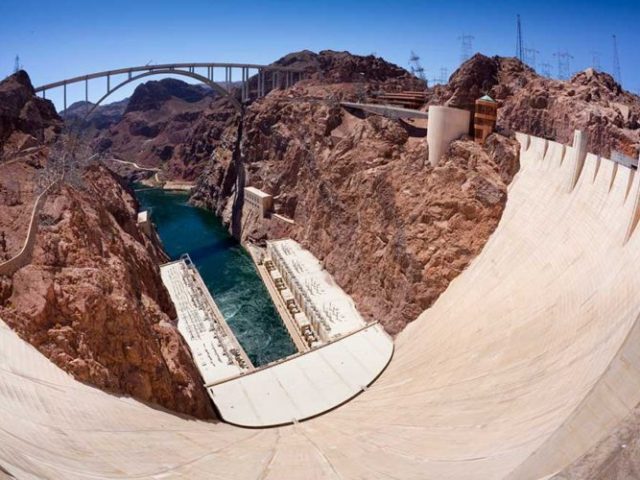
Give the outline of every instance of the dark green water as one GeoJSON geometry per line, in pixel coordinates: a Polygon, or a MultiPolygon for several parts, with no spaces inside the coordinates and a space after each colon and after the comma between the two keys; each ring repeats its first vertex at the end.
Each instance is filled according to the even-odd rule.
{"type": "Polygon", "coordinates": [[[195,264],[225,318],[254,365],[259,366],[295,353],[295,348],[249,256],[236,240],[232,238],[216,216],[207,211],[187,204],[187,194],[168,192],[158,189],[141,189],[135,192],[141,206],[151,211],[152,218],[166,251],[173,260],[187,252],[195,264]]]}

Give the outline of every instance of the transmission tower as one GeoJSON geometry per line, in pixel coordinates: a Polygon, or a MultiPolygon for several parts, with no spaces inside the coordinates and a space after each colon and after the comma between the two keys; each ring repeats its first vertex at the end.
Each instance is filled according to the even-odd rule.
{"type": "Polygon", "coordinates": [[[550,78],[551,76],[551,64],[547,62],[543,62],[542,64],[541,62],[541,74],[545,77],[550,78]]]}
{"type": "Polygon", "coordinates": [[[440,71],[439,76],[433,78],[433,84],[438,84],[442,85],[447,83],[448,81],[448,69],[445,67],[441,67],[439,73],[440,71]]]}
{"type": "Polygon", "coordinates": [[[524,53],[522,37],[521,19],[519,13],[517,16],[517,34],[516,53],[516,57],[522,62],[524,62],[524,53]]]}
{"type": "Polygon", "coordinates": [[[596,51],[591,51],[592,61],[591,66],[594,70],[599,71],[601,71],[601,66],[600,59],[601,55],[600,52],[596,51]]]}
{"type": "Polygon", "coordinates": [[[536,68],[536,57],[540,52],[534,48],[525,48],[524,51],[524,62],[535,70],[536,68]]]}
{"type": "Polygon", "coordinates": [[[619,59],[617,43],[617,38],[615,34],[612,36],[613,40],[613,72],[614,78],[620,85],[622,80],[621,75],[620,63],[619,59]]]}
{"type": "Polygon", "coordinates": [[[472,43],[475,38],[471,35],[464,34],[458,37],[461,42],[461,63],[466,62],[470,57],[473,50],[472,43]]]}
{"type": "Polygon", "coordinates": [[[442,84],[446,84],[448,81],[449,77],[449,73],[447,68],[445,67],[441,67],[440,70],[440,83],[442,84]]]}
{"type": "Polygon", "coordinates": [[[16,55],[14,65],[14,73],[17,73],[22,68],[20,64],[20,60],[19,55],[16,55]]]}
{"type": "Polygon", "coordinates": [[[570,67],[570,62],[574,58],[571,54],[566,51],[562,51],[554,54],[554,57],[556,57],[558,62],[558,78],[562,80],[566,80],[569,78],[571,70],[570,67]]]}
{"type": "Polygon", "coordinates": [[[425,71],[420,62],[420,57],[412,50],[409,61],[411,73],[418,78],[423,81],[426,86],[427,80],[425,75],[425,71]]]}

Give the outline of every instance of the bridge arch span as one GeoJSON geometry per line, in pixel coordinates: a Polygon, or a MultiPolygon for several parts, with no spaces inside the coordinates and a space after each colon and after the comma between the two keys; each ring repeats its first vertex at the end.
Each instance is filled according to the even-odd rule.
{"type": "Polygon", "coordinates": [[[307,71],[303,68],[291,67],[276,65],[264,65],[252,64],[207,62],[209,63],[177,63],[137,66],[98,72],[70,78],[36,87],[34,92],[42,94],[45,99],[47,91],[58,88],[63,88],[63,107],[67,110],[67,86],[83,82],[85,86],[85,101],[89,102],[89,81],[94,79],[105,78],[107,82],[106,93],[96,102],[97,106],[112,93],[130,82],[152,75],[179,75],[191,78],[208,85],[225,97],[230,99],[238,111],[242,112],[242,105],[246,100],[262,97],[275,88],[287,88],[305,77],[307,71]],[[237,99],[231,92],[234,84],[233,72],[239,70],[241,74],[241,80],[235,80],[240,92],[241,101],[237,99]],[[221,82],[214,80],[214,69],[224,69],[226,89],[222,86],[221,82]],[[111,76],[128,75],[126,79],[112,89],[111,84],[111,76]],[[197,69],[206,69],[207,75],[196,73],[197,69]],[[252,78],[251,71],[257,72],[252,78]]]}
{"type": "Polygon", "coordinates": [[[211,80],[206,77],[196,73],[182,70],[166,69],[155,69],[131,77],[124,80],[113,88],[111,89],[96,102],[86,114],[85,117],[87,117],[107,98],[116,91],[128,84],[148,76],[157,75],[179,75],[188,77],[196,80],[209,86],[216,92],[229,99],[237,110],[241,113],[243,108],[241,103],[228,91],[216,82],[211,80]]]}

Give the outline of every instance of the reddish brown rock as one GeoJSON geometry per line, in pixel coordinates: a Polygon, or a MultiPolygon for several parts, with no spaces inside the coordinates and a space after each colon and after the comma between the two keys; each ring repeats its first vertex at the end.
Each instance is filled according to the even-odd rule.
{"type": "Polygon", "coordinates": [[[79,379],[111,392],[131,395],[141,400],[155,403],[176,411],[204,418],[212,416],[209,401],[186,346],[175,328],[173,306],[160,280],[158,265],[167,260],[161,250],[139,230],[135,222],[137,203],[103,167],[93,167],[86,175],[84,192],[65,185],[49,196],[41,214],[41,223],[32,262],[13,275],[11,293],[0,308],[0,317],[55,363],[79,379]]]}
{"type": "MultiPolygon", "coordinates": [[[[253,185],[273,194],[277,212],[293,219],[297,223],[291,226],[273,217],[263,222],[246,216],[234,219],[241,226],[240,237],[257,241],[289,235],[301,242],[323,261],[325,266],[354,298],[361,312],[368,318],[382,321],[389,332],[396,333],[436,300],[449,283],[480,250],[499,220],[506,198],[506,186],[517,169],[517,149],[514,141],[494,134],[483,149],[468,140],[455,142],[440,166],[434,169],[428,166],[423,128],[375,116],[359,118],[343,110],[335,103],[314,101],[319,96],[349,97],[354,91],[354,85],[330,84],[308,80],[287,91],[274,93],[252,105],[245,118],[241,146],[246,185],[253,185]],[[287,101],[295,95],[296,102],[287,101]]],[[[202,177],[193,200],[210,208],[231,222],[235,193],[236,167],[229,154],[226,161],[213,163],[202,177]]]]}
{"type": "MultiPolygon", "coordinates": [[[[85,120],[86,109],[84,104],[73,105],[64,116],[81,131],[84,141],[90,144],[94,150],[107,157],[134,162],[141,166],[160,169],[163,179],[174,179],[192,180],[198,176],[214,150],[222,141],[222,134],[226,127],[237,122],[237,112],[229,101],[219,97],[208,87],[200,85],[191,85],[176,79],[165,79],[158,81],[151,81],[138,86],[130,99],[99,107],[85,120]]],[[[112,162],[109,166],[128,178],[149,177],[153,172],[137,172],[129,166],[112,162]]]]}
{"type": "Polygon", "coordinates": [[[437,87],[431,91],[430,103],[469,107],[480,95],[489,94],[499,102],[498,121],[498,130],[508,134],[514,131],[520,131],[571,145],[574,129],[586,130],[589,135],[589,151],[609,158],[613,149],[637,159],[640,149],[640,98],[622,89],[609,74],[588,69],[575,75],[570,81],[554,80],[537,75],[535,71],[514,58],[490,57],[477,54],[452,75],[447,85],[437,87]]]}
{"type": "MultiPolygon", "coordinates": [[[[213,417],[211,405],[189,352],[174,324],[175,312],[159,275],[159,264],[167,260],[156,241],[145,236],[136,225],[137,203],[129,191],[104,167],[94,165],[84,174],[82,182],[65,183],[51,192],[39,216],[39,228],[31,263],[10,276],[0,276],[0,318],[54,362],[80,380],[118,394],[127,394],[172,410],[203,418],[213,417]]],[[[49,104],[33,98],[33,90],[25,74],[11,77],[0,84],[0,104],[3,114],[4,138],[9,140],[29,134],[35,139],[29,144],[12,144],[13,153],[0,164],[0,229],[6,234],[7,252],[0,245],[0,261],[17,253],[24,242],[36,194],[36,179],[48,162],[59,121],[54,112],[47,110],[49,104]],[[5,107],[20,104],[33,106],[26,109],[5,107]],[[36,113],[38,105],[45,111],[36,113]]]]}
{"type": "Polygon", "coordinates": [[[13,155],[18,151],[37,146],[41,142],[51,140],[55,134],[60,132],[62,123],[51,102],[37,97],[26,72],[19,71],[0,82],[0,138],[0,161],[13,155]]]}

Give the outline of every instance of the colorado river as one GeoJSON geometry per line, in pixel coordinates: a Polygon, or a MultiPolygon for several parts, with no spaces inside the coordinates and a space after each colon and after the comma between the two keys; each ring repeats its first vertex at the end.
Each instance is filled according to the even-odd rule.
{"type": "Polygon", "coordinates": [[[135,192],[142,208],[152,212],[152,220],[164,245],[165,250],[172,259],[177,259],[182,253],[188,253],[195,264],[225,318],[254,365],[259,366],[295,353],[295,348],[249,256],[235,239],[231,237],[218,218],[208,211],[187,204],[188,194],[169,192],[158,189],[140,189],[135,192]]]}

